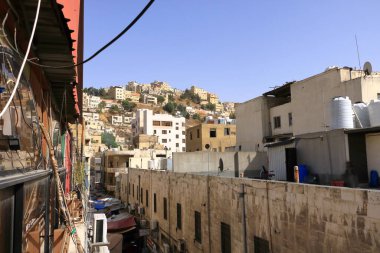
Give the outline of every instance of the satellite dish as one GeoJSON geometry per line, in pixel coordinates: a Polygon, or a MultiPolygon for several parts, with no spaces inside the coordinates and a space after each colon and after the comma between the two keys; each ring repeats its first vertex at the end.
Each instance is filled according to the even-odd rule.
{"type": "Polygon", "coordinates": [[[366,76],[367,75],[371,75],[372,71],[372,66],[370,62],[365,62],[363,69],[366,76]]]}

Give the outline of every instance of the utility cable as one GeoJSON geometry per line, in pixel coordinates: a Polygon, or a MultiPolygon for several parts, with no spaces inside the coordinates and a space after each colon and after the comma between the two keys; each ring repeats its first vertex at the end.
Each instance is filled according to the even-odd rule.
{"type": "Polygon", "coordinates": [[[82,65],[90,61],[115,42],[129,30],[130,30],[145,13],[148,10],[155,0],[150,0],[148,3],[140,13],[134,18],[130,24],[126,27],[116,36],[110,41],[98,50],[95,53],[85,60],[79,63],[71,65],[57,66],[53,66],[40,64],[35,62],[30,59],[31,60],[28,60],[30,63],[43,68],[62,69],[66,68],[70,68],[82,65]]]}
{"type": "Polygon", "coordinates": [[[13,89],[13,91],[9,99],[6,104],[2,110],[0,114],[0,118],[2,117],[9,106],[15,95],[19,85],[23,72],[31,47],[35,32],[39,15],[41,3],[41,0],[38,0],[38,2],[36,14],[32,31],[29,41],[26,53],[24,58],[20,69],[17,78],[16,83],[13,89]]]}

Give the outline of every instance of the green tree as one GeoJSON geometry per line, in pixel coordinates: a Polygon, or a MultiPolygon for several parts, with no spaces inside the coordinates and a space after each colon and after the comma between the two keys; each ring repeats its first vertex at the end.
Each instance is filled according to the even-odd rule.
{"type": "Polygon", "coordinates": [[[165,100],[166,99],[162,96],[160,94],[157,98],[157,102],[158,104],[162,104],[165,100]]]}
{"type": "Polygon", "coordinates": [[[118,146],[115,140],[115,136],[111,133],[106,133],[106,132],[101,134],[101,142],[107,146],[109,148],[114,148],[118,147],[118,146]]]}
{"type": "Polygon", "coordinates": [[[193,114],[192,118],[195,120],[200,120],[200,115],[198,113],[194,113],[196,114],[193,114]]]}
{"type": "Polygon", "coordinates": [[[106,104],[104,101],[102,101],[98,104],[98,108],[101,110],[105,108],[106,104]]]}
{"type": "Polygon", "coordinates": [[[173,114],[176,108],[176,104],[172,102],[168,102],[163,108],[163,110],[164,110],[169,113],[172,114],[173,114]]]}
{"type": "Polygon", "coordinates": [[[109,113],[114,114],[121,112],[120,111],[119,107],[116,105],[112,105],[109,109],[109,113]]]}
{"type": "Polygon", "coordinates": [[[127,99],[128,100],[123,100],[121,104],[124,109],[125,110],[129,112],[133,111],[133,110],[136,106],[136,104],[132,102],[127,99]]]}

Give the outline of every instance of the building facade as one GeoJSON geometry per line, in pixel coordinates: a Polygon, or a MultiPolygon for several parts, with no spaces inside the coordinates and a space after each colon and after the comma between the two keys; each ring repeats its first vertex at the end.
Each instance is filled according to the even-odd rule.
{"type": "Polygon", "coordinates": [[[236,125],[224,124],[209,124],[203,123],[196,126],[191,127],[186,130],[186,152],[203,151],[207,151],[206,144],[210,145],[209,149],[212,151],[224,152],[226,148],[234,148],[236,144],[236,125]]]}
{"type": "Polygon", "coordinates": [[[173,152],[182,152],[186,151],[185,117],[177,117],[167,114],[153,114],[153,110],[143,109],[139,109],[136,113],[136,118],[133,124],[133,133],[135,137],[140,134],[150,135],[154,135],[158,137],[158,143],[163,145],[167,149],[173,152]]]}
{"type": "Polygon", "coordinates": [[[124,87],[118,86],[114,86],[110,87],[110,88],[108,92],[111,98],[115,100],[124,100],[125,98],[125,91],[124,87]]]}

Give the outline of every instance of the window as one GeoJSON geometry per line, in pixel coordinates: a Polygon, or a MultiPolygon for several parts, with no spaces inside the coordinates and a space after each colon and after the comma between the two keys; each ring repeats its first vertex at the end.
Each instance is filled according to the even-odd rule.
{"type": "Polygon", "coordinates": [[[158,132],[155,130],[152,132],[155,134],[158,132]]]}
{"type": "Polygon", "coordinates": [[[224,135],[226,136],[230,135],[230,128],[224,128],[224,135]]]}
{"type": "Polygon", "coordinates": [[[182,143],[185,143],[186,142],[185,139],[182,139],[182,143]]]}
{"type": "Polygon", "coordinates": [[[190,140],[192,140],[192,132],[190,132],[190,140]]]}
{"type": "Polygon", "coordinates": [[[254,236],[254,253],[269,253],[269,244],[268,240],[267,240],[254,236]]]}
{"type": "Polygon", "coordinates": [[[161,121],[161,126],[172,126],[172,122],[170,121],[161,121]]]}
{"type": "Polygon", "coordinates": [[[167,143],[167,139],[162,139],[162,143],[167,143]]]}
{"type": "Polygon", "coordinates": [[[160,126],[160,121],[153,121],[153,126],[160,126]]]}
{"type": "Polygon", "coordinates": [[[377,93],[377,99],[380,100],[380,93],[377,93]]]}
{"type": "Polygon", "coordinates": [[[142,205],[143,203],[143,188],[141,188],[140,199],[142,205]]]}
{"type": "Polygon", "coordinates": [[[195,227],[195,240],[200,243],[202,242],[201,229],[201,216],[200,212],[196,211],[195,211],[194,215],[195,227]]]}
{"type": "Polygon", "coordinates": [[[149,197],[148,190],[146,190],[146,207],[149,207],[149,197]]]}
{"type": "Polygon", "coordinates": [[[231,238],[230,225],[229,225],[225,223],[221,222],[221,252],[224,253],[231,253],[231,238]]]}
{"type": "Polygon", "coordinates": [[[197,138],[200,138],[200,131],[201,130],[197,129],[197,138]]]}
{"type": "Polygon", "coordinates": [[[210,138],[215,138],[217,136],[216,132],[216,128],[211,128],[210,131],[210,138]]]}
{"type": "Polygon", "coordinates": [[[185,135],[185,131],[182,131],[182,135],[185,135]]]}
{"type": "Polygon", "coordinates": [[[185,147],[183,147],[182,150],[184,153],[186,151],[185,147]]]}
{"type": "Polygon", "coordinates": [[[167,134],[167,130],[162,130],[162,134],[167,134]]]}
{"type": "Polygon", "coordinates": [[[175,130],[179,130],[179,127],[176,127],[175,130]]]}
{"type": "Polygon", "coordinates": [[[182,229],[182,215],[181,204],[179,203],[177,203],[177,229],[182,229]]]}
{"type": "Polygon", "coordinates": [[[288,118],[289,126],[292,126],[292,113],[288,113],[288,118]]]}
{"type": "Polygon", "coordinates": [[[133,195],[132,194],[133,198],[135,194],[133,193],[135,193],[134,188],[135,190],[134,185],[135,184],[132,185],[133,195]]]}
{"type": "Polygon", "coordinates": [[[163,203],[164,215],[164,219],[167,220],[167,198],[163,198],[163,203]]]}
{"type": "Polygon", "coordinates": [[[179,147],[179,143],[176,143],[176,147],[179,147]]]}
{"type": "Polygon", "coordinates": [[[154,198],[153,201],[154,202],[153,204],[154,206],[153,207],[155,214],[157,212],[157,208],[156,197],[156,193],[154,193],[153,198],[154,198]]]}
{"type": "Polygon", "coordinates": [[[279,116],[277,116],[273,118],[274,120],[274,129],[279,128],[281,128],[281,117],[279,116]]]}
{"type": "Polygon", "coordinates": [[[137,199],[138,201],[140,197],[139,194],[139,188],[140,187],[136,186],[136,191],[137,199]]]}

